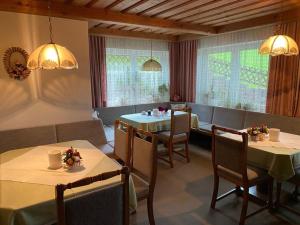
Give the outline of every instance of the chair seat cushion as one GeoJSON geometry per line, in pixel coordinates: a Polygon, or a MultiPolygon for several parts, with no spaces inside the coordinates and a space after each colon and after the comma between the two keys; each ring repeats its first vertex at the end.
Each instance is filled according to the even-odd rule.
{"type": "MultiPolygon", "coordinates": [[[[247,169],[247,174],[250,186],[251,185],[253,185],[258,182],[262,180],[270,178],[267,172],[267,171],[264,170],[253,166],[249,166],[248,164],[247,169]]],[[[218,166],[218,174],[226,178],[232,178],[232,180],[239,181],[243,182],[242,181],[242,175],[238,173],[226,168],[219,165],[218,166]]]]}
{"type": "Polygon", "coordinates": [[[200,124],[199,127],[199,129],[204,131],[207,132],[211,133],[212,129],[212,125],[214,124],[200,124]]]}
{"type": "Polygon", "coordinates": [[[149,184],[144,180],[137,175],[133,173],[131,173],[131,174],[133,181],[137,197],[138,200],[141,200],[147,198],[149,193],[149,184]]]}
{"type": "Polygon", "coordinates": [[[97,147],[97,148],[101,150],[104,154],[109,155],[113,154],[114,150],[112,146],[109,144],[103,144],[105,145],[101,145],[97,147]]]}
{"type": "MultiPolygon", "coordinates": [[[[168,142],[170,138],[171,132],[169,131],[166,131],[159,133],[158,137],[159,139],[160,140],[164,142],[168,142]]],[[[178,134],[173,136],[173,143],[175,143],[182,142],[187,140],[187,136],[184,132],[183,134],[178,134]]]]}

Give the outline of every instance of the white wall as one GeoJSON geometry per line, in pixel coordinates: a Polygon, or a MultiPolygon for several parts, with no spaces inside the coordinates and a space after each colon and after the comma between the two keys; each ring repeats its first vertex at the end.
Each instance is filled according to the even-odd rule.
{"type": "MultiPolygon", "coordinates": [[[[84,21],[80,21],[65,19],[53,18],[53,30],[54,42],[64,46],[71,50],[77,59],[79,66],[79,70],[69,70],[33,71],[27,79],[20,81],[9,78],[4,68],[2,60],[0,62],[0,130],[43,125],[84,120],[91,118],[91,97],[89,71],[88,27],[88,23],[84,21]]],[[[29,15],[23,14],[0,12],[0,58],[2,58],[5,51],[10,47],[14,46],[23,48],[30,54],[36,47],[49,42],[48,21],[47,17],[29,15]]]]}

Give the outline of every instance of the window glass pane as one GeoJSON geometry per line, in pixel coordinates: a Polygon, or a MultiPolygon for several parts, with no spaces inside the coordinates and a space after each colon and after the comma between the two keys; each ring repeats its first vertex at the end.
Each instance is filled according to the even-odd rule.
{"type": "Polygon", "coordinates": [[[231,75],[231,63],[232,57],[231,52],[219,52],[217,53],[212,53],[208,54],[208,80],[209,78],[210,87],[207,92],[208,96],[208,100],[209,104],[215,105],[218,106],[224,106],[224,102],[225,104],[229,98],[229,90],[231,75]]]}
{"type": "Polygon", "coordinates": [[[198,103],[231,108],[244,109],[254,111],[265,112],[268,78],[269,57],[261,55],[257,52],[261,41],[252,41],[254,42],[233,44],[224,46],[212,46],[200,48],[198,52],[197,69],[197,95],[196,100],[198,103]]]}
{"type": "Polygon", "coordinates": [[[146,61],[150,59],[150,51],[148,50],[112,48],[106,48],[107,78],[107,106],[113,106],[128,105],[159,102],[164,102],[169,100],[169,55],[168,51],[153,51],[153,59],[157,60],[162,65],[162,71],[156,72],[149,71],[145,72],[142,71],[142,66],[146,61]]]}
{"type": "Polygon", "coordinates": [[[249,49],[245,50],[241,50],[240,53],[240,89],[239,91],[240,103],[245,109],[264,112],[265,110],[267,90],[268,80],[268,75],[269,57],[265,55],[259,55],[257,49],[249,49]],[[256,101],[252,101],[253,98],[256,101]]]}

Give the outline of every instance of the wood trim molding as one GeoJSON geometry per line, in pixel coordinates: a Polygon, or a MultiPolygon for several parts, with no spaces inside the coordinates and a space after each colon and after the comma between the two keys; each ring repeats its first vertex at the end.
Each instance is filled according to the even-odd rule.
{"type": "Polygon", "coordinates": [[[177,41],[177,36],[164,34],[152,33],[143,32],[135,31],[128,31],[116,29],[112,29],[99,27],[89,28],[89,34],[93,34],[107,36],[117,36],[134,38],[151,39],[162,40],[173,41],[177,41]]]}
{"type": "MultiPolygon", "coordinates": [[[[97,20],[100,22],[106,22],[115,24],[120,25],[134,25],[139,27],[148,28],[163,28],[171,31],[175,31],[198,34],[212,34],[216,33],[215,29],[211,26],[190,24],[191,23],[185,23],[162,19],[157,18],[153,18],[145,16],[140,16],[133,14],[127,14],[123,13],[100,8],[91,8],[79,6],[57,2],[53,2],[51,6],[51,11],[52,16],[57,17],[76,19],[89,20],[97,20]]],[[[42,1],[34,0],[30,1],[10,0],[0,0],[0,11],[9,11],[13,12],[47,16],[48,14],[48,10],[47,1],[42,1]]]]}

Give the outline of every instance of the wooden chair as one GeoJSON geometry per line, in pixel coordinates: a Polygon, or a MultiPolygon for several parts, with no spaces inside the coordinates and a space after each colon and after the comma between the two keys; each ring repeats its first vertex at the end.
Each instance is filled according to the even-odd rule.
{"type": "Polygon", "coordinates": [[[114,126],[115,127],[114,132],[115,137],[114,144],[114,151],[112,156],[111,157],[115,159],[122,164],[127,166],[129,167],[130,166],[131,156],[131,144],[132,126],[131,126],[126,123],[119,120],[116,120],[114,126]]]}
{"type": "Polygon", "coordinates": [[[89,177],[66,185],[60,184],[56,186],[56,200],[58,221],[58,225],[112,225],[110,224],[119,225],[129,225],[129,168],[124,167],[120,170],[103,173],[93,177],[89,177]],[[121,182],[113,185],[102,188],[94,189],[88,192],[65,199],[64,198],[64,191],[75,188],[84,186],[111,178],[120,175],[121,175],[121,182]]]}
{"type": "Polygon", "coordinates": [[[133,129],[132,148],[132,162],[131,173],[134,183],[138,201],[142,200],[147,199],[148,217],[150,225],[155,225],[155,221],[153,211],[153,198],[156,180],[157,170],[157,144],[158,140],[156,135],[151,133],[147,132],[141,130],[133,129]]]}
{"type": "Polygon", "coordinates": [[[174,110],[171,111],[171,129],[170,131],[166,131],[159,133],[159,140],[161,141],[167,146],[168,150],[168,155],[169,159],[165,159],[164,157],[158,157],[161,159],[169,163],[172,169],[173,167],[173,153],[175,153],[185,158],[186,158],[187,162],[190,162],[189,152],[189,148],[188,144],[189,140],[191,125],[191,110],[190,108],[186,108],[184,113],[176,115],[174,110]],[[174,145],[178,144],[182,144],[182,142],[185,146],[185,149],[184,147],[185,154],[182,154],[182,153],[178,151],[174,151],[174,145]]]}
{"type": "Polygon", "coordinates": [[[247,166],[248,135],[247,133],[220,127],[213,125],[212,128],[212,158],[214,173],[214,187],[211,204],[211,208],[214,209],[217,201],[235,192],[241,192],[240,186],[242,188],[243,204],[239,224],[243,225],[248,217],[252,216],[272,206],[272,201],[273,179],[263,170],[253,167],[247,166]],[[249,193],[249,188],[262,183],[268,183],[268,201],[266,202],[250,194],[249,193]],[[218,198],[219,177],[226,179],[236,185],[236,188],[219,197],[218,198]],[[248,201],[249,199],[264,205],[262,208],[248,215],[247,216],[248,201]],[[242,138],[241,142],[217,134],[221,131],[222,132],[238,135],[242,138]]]}

